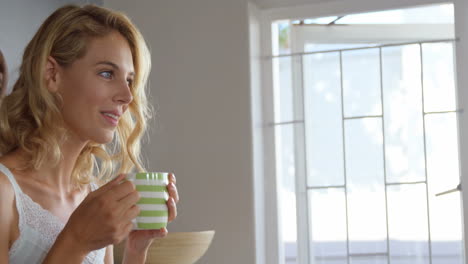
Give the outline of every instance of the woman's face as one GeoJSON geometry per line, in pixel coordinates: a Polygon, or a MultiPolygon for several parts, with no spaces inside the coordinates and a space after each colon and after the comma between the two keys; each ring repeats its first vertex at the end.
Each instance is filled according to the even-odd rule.
{"type": "Polygon", "coordinates": [[[70,65],[59,70],[58,92],[62,97],[63,101],[62,112],[66,127],[81,141],[92,141],[103,144],[111,141],[118,124],[120,116],[127,110],[128,106],[133,99],[130,87],[134,76],[133,60],[130,48],[125,38],[117,32],[113,32],[103,37],[91,39],[88,43],[85,56],[77,60],[70,65]]]}

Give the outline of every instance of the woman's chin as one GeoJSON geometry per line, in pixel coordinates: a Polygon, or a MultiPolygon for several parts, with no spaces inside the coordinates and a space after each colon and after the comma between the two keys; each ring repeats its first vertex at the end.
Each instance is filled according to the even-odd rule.
{"type": "Polygon", "coordinates": [[[109,133],[111,132],[104,134],[99,136],[99,137],[94,138],[94,140],[93,141],[99,144],[107,144],[111,142],[112,142],[113,138],[114,138],[115,132],[109,133]]]}

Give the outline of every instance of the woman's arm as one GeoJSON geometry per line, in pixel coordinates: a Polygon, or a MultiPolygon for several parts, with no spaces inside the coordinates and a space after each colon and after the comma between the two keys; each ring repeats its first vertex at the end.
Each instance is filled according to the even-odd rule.
{"type": "Polygon", "coordinates": [[[54,244],[47,254],[46,258],[43,262],[43,264],[53,264],[57,263],[58,264],[66,262],[71,264],[75,263],[77,264],[82,263],[88,252],[86,249],[81,248],[74,242],[73,238],[69,236],[66,232],[62,232],[57,238],[54,244]]]}
{"type": "Polygon", "coordinates": [[[135,187],[131,182],[120,182],[124,179],[124,175],[121,175],[99,189],[89,194],[73,213],[52,247],[43,263],[49,264],[60,263],[81,263],[89,252],[118,243],[128,236],[131,230],[132,226],[131,220],[138,215],[138,209],[134,206],[139,198],[138,192],[136,192],[135,187]]]}
{"type": "Polygon", "coordinates": [[[129,250],[125,249],[123,257],[122,264],[143,264],[146,262],[147,250],[141,253],[129,252],[129,250]]]}
{"type": "Polygon", "coordinates": [[[106,264],[114,264],[113,247],[113,245],[109,245],[108,247],[107,245],[106,252],[104,262],[106,264]]]}
{"type": "Polygon", "coordinates": [[[0,234],[5,234],[0,237],[0,263],[9,263],[9,254],[10,241],[14,219],[14,212],[15,208],[14,203],[14,192],[13,188],[6,177],[0,173],[0,234]]]}

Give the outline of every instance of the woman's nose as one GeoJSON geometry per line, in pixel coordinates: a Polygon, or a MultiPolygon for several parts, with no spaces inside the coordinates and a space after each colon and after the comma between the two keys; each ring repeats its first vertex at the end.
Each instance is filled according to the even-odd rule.
{"type": "Polygon", "coordinates": [[[122,104],[130,104],[133,100],[133,95],[127,81],[126,81],[122,83],[124,84],[118,85],[121,87],[117,90],[120,91],[114,96],[114,100],[122,104]]]}

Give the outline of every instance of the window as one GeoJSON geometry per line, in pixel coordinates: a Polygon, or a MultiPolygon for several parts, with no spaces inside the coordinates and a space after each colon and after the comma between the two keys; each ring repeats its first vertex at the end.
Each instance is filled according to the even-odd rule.
{"type": "Polygon", "coordinates": [[[280,263],[299,263],[328,264],[343,263],[441,263],[448,264],[463,263],[463,244],[460,196],[454,193],[439,196],[435,194],[454,188],[460,182],[460,175],[454,59],[454,17],[452,4],[430,6],[353,15],[276,21],[272,24],[273,50],[272,62],[274,95],[274,121],[270,125],[274,130],[276,181],[279,235],[280,263]]]}

